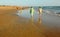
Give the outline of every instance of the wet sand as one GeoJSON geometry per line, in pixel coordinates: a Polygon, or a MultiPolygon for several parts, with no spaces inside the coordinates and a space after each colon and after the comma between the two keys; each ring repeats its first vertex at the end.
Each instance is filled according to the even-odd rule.
{"type": "Polygon", "coordinates": [[[45,13],[42,15],[42,17],[41,17],[42,19],[40,20],[40,16],[38,16],[39,18],[37,19],[37,21],[34,21],[34,18],[33,17],[29,19],[21,16],[19,16],[15,14],[18,12],[15,9],[8,9],[8,10],[0,10],[0,37],[60,37],[60,31],[59,30],[60,30],[60,27],[57,28],[57,25],[55,21],[55,24],[54,24],[54,20],[53,20],[53,22],[50,21],[48,17],[52,17],[51,20],[52,18],[54,19],[54,18],[59,19],[60,17],[57,18],[56,16],[55,17],[51,15],[45,14],[45,13]],[[39,22],[42,20],[42,23],[39,22]],[[54,18],[53,18],[54,17],[54,18]],[[56,24],[56,25],[55,24],[56,24]]]}
{"type": "Polygon", "coordinates": [[[34,26],[31,20],[28,19],[17,15],[16,14],[17,11],[13,9],[10,9],[6,10],[0,10],[0,37],[39,37],[43,34],[40,34],[40,32],[38,28],[39,27],[34,26]]]}

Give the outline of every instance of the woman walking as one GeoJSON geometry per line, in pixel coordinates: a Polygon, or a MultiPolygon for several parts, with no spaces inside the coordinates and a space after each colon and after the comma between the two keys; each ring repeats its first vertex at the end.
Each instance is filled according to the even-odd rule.
{"type": "Polygon", "coordinates": [[[38,10],[39,11],[39,15],[42,15],[43,10],[42,9],[40,6],[38,10]]]}
{"type": "Polygon", "coordinates": [[[33,18],[34,12],[34,10],[32,6],[30,9],[30,13],[33,18]]]}

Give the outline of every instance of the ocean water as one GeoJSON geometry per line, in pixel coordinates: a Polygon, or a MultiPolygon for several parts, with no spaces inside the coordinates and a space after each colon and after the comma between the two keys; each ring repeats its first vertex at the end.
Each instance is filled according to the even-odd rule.
{"type": "Polygon", "coordinates": [[[47,10],[52,12],[53,13],[60,13],[60,6],[46,6],[42,8],[45,10],[47,10]]]}
{"type": "Polygon", "coordinates": [[[42,6],[43,10],[47,10],[56,12],[60,12],[60,6],[43,6],[43,8],[42,6]]]}
{"type": "MultiPolygon", "coordinates": [[[[60,6],[42,6],[43,12],[44,13],[55,15],[60,13],[60,6]]],[[[30,12],[30,8],[26,10],[22,10],[21,15],[20,12],[21,10],[18,11],[17,15],[26,17],[30,18],[31,17],[30,12]]],[[[33,6],[34,10],[34,17],[37,17],[39,13],[38,11],[39,7],[37,6],[33,6]]]]}

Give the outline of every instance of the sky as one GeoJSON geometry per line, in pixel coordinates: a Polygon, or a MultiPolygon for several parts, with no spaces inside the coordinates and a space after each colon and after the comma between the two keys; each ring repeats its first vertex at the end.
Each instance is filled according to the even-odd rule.
{"type": "Polygon", "coordinates": [[[60,6],[60,0],[0,0],[0,5],[10,5],[23,6],[60,6]]]}

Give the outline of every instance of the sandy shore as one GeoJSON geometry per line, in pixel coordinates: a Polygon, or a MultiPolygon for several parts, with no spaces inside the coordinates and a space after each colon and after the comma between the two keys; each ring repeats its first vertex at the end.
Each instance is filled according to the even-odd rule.
{"type": "Polygon", "coordinates": [[[26,6],[27,7],[15,6],[0,6],[0,9],[6,10],[10,9],[22,10],[30,8],[26,6]],[[17,8],[18,8],[19,9],[17,9],[17,8]]]}
{"type": "MultiPolygon", "coordinates": [[[[53,15],[49,15],[49,14],[43,13],[42,17],[41,18],[42,18],[41,20],[42,20],[42,23],[39,23],[40,20],[40,15],[38,19],[38,21],[33,21],[33,18],[31,18],[29,19],[21,16],[19,16],[15,14],[18,12],[15,9],[11,9],[9,8],[9,9],[5,9],[6,8],[2,9],[0,8],[0,37],[60,37],[60,25],[59,24],[60,24],[59,22],[60,22],[59,18],[60,19],[60,17],[54,16],[53,15]],[[5,10],[4,10],[5,9],[5,10]]],[[[36,15],[35,16],[36,16],[36,15]]]]}
{"type": "Polygon", "coordinates": [[[16,7],[8,7],[10,6],[2,7],[1,5],[0,9],[6,10],[11,9],[16,9],[16,7]]]}
{"type": "Polygon", "coordinates": [[[6,10],[0,10],[0,37],[38,37],[42,36],[42,35],[37,27],[33,25],[32,21],[26,18],[19,16],[18,16],[14,13],[16,12],[13,8],[12,10],[10,9],[6,10]]]}

